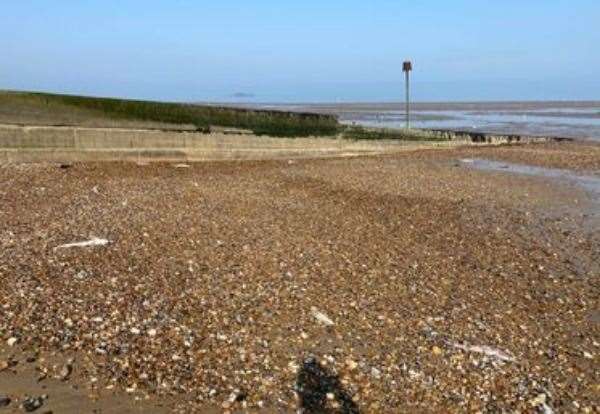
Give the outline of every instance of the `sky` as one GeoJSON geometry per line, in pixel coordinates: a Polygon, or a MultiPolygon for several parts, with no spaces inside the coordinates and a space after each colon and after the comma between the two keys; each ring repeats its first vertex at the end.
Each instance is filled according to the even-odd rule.
{"type": "Polygon", "coordinates": [[[0,89],[25,90],[177,101],[338,102],[369,101],[401,101],[404,95],[403,60],[413,60],[412,95],[416,101],[554,100],[600,100],[600,1],[596,0],[308,0],[296,1],[274,0],[119,0],[2,0],[0,16],[0,89]]]}

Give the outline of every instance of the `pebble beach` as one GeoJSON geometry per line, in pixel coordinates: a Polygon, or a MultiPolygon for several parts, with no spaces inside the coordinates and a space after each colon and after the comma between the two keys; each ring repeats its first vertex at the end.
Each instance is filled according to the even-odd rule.
{"type": "Polygon", "coordinates": [[[482,160],[563,170],[600,179],[600,146],[590,142],[408,151],[392,155],[313,160],[223,162],[179,164],[149,163],[8,164],[0,166],[0,403],[2,412],[86,412],[324,412],[525,413],[600,412],[600,283],[600,203],[588,188],[557,178],[477,169],[464,160],[482,160]]]}

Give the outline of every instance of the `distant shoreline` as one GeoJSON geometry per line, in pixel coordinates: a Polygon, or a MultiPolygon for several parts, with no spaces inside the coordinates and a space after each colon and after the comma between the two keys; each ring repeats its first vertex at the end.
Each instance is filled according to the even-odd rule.
{"type": "MultiPolygon", "coordinates": [[[[541,108],[547,109],[562,108],[600,108],[600,100],[590,101],[582,101],[575,100],[571,101],[472,101],[424,102],[411,102],[411,107],[416,110],[472,110],[476,109],[501,110],[541,108]]],[[[271,107],[284,109],[295,108],[310,108],[323,110],[332,109],[350,109],[354,110],[361,109],[404,109],[406,103],[401,101],[393,102],[367,102],[313,103],[309,102],[301,103],[293,103],[269,102],[265,103],[243,102],[214,102],[209,104],[218,105],[237,106],[257,108],[271,107]]]]}

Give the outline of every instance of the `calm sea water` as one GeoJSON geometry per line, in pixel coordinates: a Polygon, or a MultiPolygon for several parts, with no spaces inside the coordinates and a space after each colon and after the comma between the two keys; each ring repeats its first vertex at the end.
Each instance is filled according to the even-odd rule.
{"type": "MultiPolygon", "coordinates": [[[[411,126],[419,128],[441,129],[549,136],[589,139],[600,141],[600,102],[503,102],[501,103],[419,103],[413,105],[411,116],[411,126]]],[[[362,104],[330,104],[284,105],[285,109],[334,114],[344,123],[376,127],[401,128],[405,126],[406,120],[404,103],[380,103],[362,104]]]]}

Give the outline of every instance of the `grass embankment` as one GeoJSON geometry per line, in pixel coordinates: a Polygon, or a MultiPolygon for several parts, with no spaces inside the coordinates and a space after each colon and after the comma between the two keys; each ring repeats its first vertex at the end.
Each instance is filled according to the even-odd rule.
{"type": "Polygon", "coordinates": [[[421,130],[387,129],[340,125],[334,115],[249,109],[193,104],[160,102],[28,92],[0,92],[0,122],[39,125],[58,125],[104,127],[180,129],[194,129],[198,131],[207,132],[216,127],[241,129],[250,131],[256,135],[266,135],[274,137],[331,137],[336,136],[343,139],[357,140],[442,141],[446,139],[421,130]]]}
{"type": "Polygon", "coordinates": [[[11,101],[43,110],[46,107],[72,108],[77,111],[85,110],[92,116],[126,120],[147,121],[171,124],[187,124],[195,126],[197,130],[208,132],[211,127],[229,127],[249,130],[258,135],[281,137],[332,136],[339,132],[339,124],[335,116],[327,115],[244,109],[192,104],[156,102],[122,99],[89,97],[40,93],[11,93],[0,94],[0,104],[10,105],[11,101]]]}

